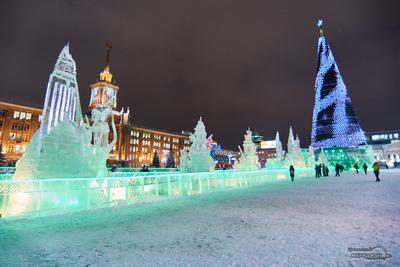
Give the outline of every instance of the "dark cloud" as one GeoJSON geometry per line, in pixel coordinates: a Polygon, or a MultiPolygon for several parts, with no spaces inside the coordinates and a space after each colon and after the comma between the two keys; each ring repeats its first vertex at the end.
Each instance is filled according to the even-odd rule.
{"type": "Polygon", "coordinates": [[[314,83],[316,64],[316,49],[318,34],[315,24],[320,17],[325,19],[326,33],[362,126],[367,131],[384,130],[399,128],[400,70],[400,2],[395,0],[371,1],[262,1],[204,0],[200,1],[180,0],[92,1],[50,1],[2,1],[0,12],[0,35],[2,39],[0,46],[1,97],[42,106],[47,80],[60,50],[69,40],[72,54],[77,62],[82,107],[87,107],[89,99],[89,84],[96,80],[104,61],[104,42],[113,42],[111,69],[120,87],[119,106],[130,106],[134,114],[133,119],[136,123],[173,131],[193,128],[199,116],[203,116],[207,128],[224,147],[235,148],[241,141],[246,127],[255,128],[267,137],[272,139],[277,129],[286,139],[288,126],[292,124],[301,137],[303,146],[307,146],[309,141],[314,94],[314,83]]]}

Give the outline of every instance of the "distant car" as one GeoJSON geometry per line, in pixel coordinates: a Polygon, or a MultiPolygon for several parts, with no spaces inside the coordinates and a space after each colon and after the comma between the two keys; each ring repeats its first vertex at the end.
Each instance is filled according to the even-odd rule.
{"type": "Polygon", "coordinates": [[[398,162],[394,162],[394,166],[392,167],[396,168],[400,168],[400,161],[398,162]]]}
{"type": "Polygon", "coordinates": [[[378,162],[378,166],[379,164],[380,168],[384,168],[388,169],[390,167],[385,163],[387,162],[378,162]]]}

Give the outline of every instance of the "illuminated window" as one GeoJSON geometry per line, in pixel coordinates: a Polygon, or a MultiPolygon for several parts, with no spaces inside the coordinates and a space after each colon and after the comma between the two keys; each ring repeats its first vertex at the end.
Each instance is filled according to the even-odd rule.
{"type": "Polygon", "coordinates": [[[26,116],[26,120],[30,120],[32,118],[32,114],[31,113],[27,113],[26,116]]]}
{"type": "Polygon", "coordinates": [[[26,115],[26,113],[24,112],[20,112],[20,117],[18,118],[23,119],[25,119],[26,115]]]}
{"type": "Polygon", "coordinates": [[[13,144],[9,144],[7,148],[7,152],[10,153],[14,153],[14,145],[13,144]]]}
{"type": "Polygon", "coordinates": [[[179,139],[177,138],[173,138],[173,143],[179,143],[179,139]]]}
{"type": "Polygon", "coordinates": [[[14,111],[14,119],[19,118],[20,114],[20,112],[18,111],[14,111]]]}

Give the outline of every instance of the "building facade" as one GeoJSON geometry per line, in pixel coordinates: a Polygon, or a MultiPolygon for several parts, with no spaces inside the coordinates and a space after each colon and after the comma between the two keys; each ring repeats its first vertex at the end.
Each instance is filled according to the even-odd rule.
{"type": "Polygon", "coordinates": [[[390,167],[399,165],[400,161],[400,130],[392,130],[394,131],[371,132],[366,133],[367,138],[367,142],[373,149],[374,153],[374,157],[376,161],[384,162],[390,167]]]}
{"type": "Polygon", "coordinates": [[[21,105],[5,102],[0,102],[0,143],[2,152],[5,156],[7,161],[13,164],[21,157],[31,139],[39,127],[42,113],[42,110],[38,108],[21,105]]]}

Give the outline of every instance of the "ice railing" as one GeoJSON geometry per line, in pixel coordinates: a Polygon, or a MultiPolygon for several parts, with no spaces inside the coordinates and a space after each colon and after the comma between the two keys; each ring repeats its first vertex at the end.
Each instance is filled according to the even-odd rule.
{"type": "MultiPolygon", "coordinates": [[[[185,196],[225,190],[284,180],[288,180],[288,170],[271,170],[249,171],[240,172],[231,170],[199,173],[175,173],[169,174],[151,173],[140,173],[129,176],[97,178],[73,178],[51,179],[19,180],[0,180],[0,213],[2,217],[23,216],[32,216],[51,214],[57,214],[75,211],[134,204],[136,203],[156,201],[173,197],[185,196]]],[[[295,177],[311,177],[312,169],[297,169],[295,177]]]]}

